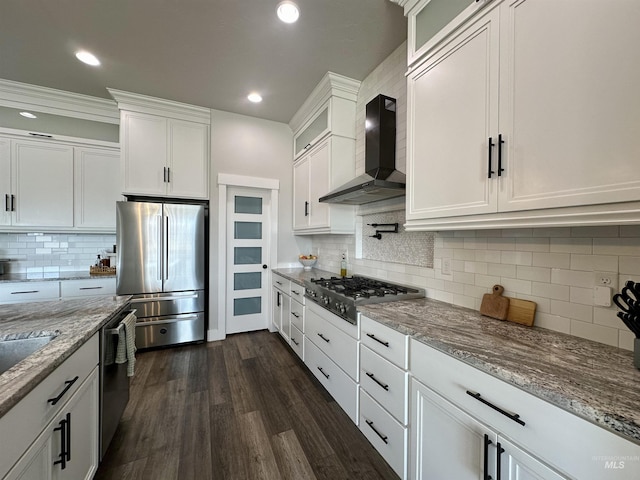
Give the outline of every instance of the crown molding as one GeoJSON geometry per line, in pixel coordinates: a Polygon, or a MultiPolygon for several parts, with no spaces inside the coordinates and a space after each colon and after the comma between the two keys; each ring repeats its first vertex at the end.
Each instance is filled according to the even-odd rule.
{"type": "Polygon", "coordinates": [[[406,17],[409,11],[413,9],[415,5],[422,1],[423,0],[388,0],[398,5],[404,9],[404,13],[406,17]]]}
{"type": "Polygon", "coordinates": [[[119,124],[119,112],[114,101],[60,90],[2,79],[0,79],[0,106],[40,112],[106,123],[119,124]]]}
{"type": "Polygon", "coordinates": [[[124,110],[156,115],[178,119],[187,121],[191,121],[210,125],[211,119],[211,110],[207,108],[154,97],[144,95],[110,88],[106,89],[115,100],[119,109],[124,110]]]}
{"type": "Polygon", "coordinates": [[[314,112],[332,97],[337,97],[352,101],[357,103],[358,93],[361,82],[332,72],[327,72],[322,79],[292,118],[289,123],[290,128],[295,132],[314,112]]]}

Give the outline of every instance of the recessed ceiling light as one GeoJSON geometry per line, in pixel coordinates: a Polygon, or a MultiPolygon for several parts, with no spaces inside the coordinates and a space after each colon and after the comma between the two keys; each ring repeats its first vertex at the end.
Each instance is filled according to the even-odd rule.
{"type": "Polygon", "coordinates": [[[261,95],[255,92],[253,92],[248,95],[248,100],[254,103],[258,103],[262,101],[262,99],[261,95]]]}
{"type": "Polygon", "coordinates": [[[89,52],[85,51],[78,51],[75,55],[77,59],[85,63],[86,64],[93,66],[99,66],[100,62],[96,56],[89,52]]]}
{"type": "Polygon", "coordinates": [[[32,119],[34,119],[38,117],[32,113],[25,111],[21,111],[23,112],[19,112],[20,115],[27,118],[32,119]]]}
{"type": "Polygon", "coordinates": [[[299,10],[297,5],[293,1],[287,0],[283,0],[278,4],[277,9],[277,15],[280,20],[286,23],[293,23],[297,21],[299,17],[299,10]]]}

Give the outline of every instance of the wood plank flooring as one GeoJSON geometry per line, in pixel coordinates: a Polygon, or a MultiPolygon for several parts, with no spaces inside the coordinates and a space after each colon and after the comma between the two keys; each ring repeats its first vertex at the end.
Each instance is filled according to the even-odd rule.
{"type": "Polygon", "coordinates": [[[96,475],[95,479],[142,480],[259,480],[304,480],[399,479],[326,391],[276,333],[265,331],[232,335],[223,341],[139,353],[134,376],[131,383],[131,397],[115,436],[96,475]]]}

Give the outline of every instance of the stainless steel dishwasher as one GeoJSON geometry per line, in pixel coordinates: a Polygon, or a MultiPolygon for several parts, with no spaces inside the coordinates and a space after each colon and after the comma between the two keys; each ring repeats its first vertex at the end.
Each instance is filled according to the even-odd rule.
{"type": "Polygon", "coordinates": [[[129,378],[127,374],[127,363],[115,363],[115,354],[119,337],[117,333],[118,327],[124,318],[136,310],[125,309],[122,313],[106,323],[101,329],[100,342],[100,461],[101,461],[115,433],[129,399],[129,378]]]}

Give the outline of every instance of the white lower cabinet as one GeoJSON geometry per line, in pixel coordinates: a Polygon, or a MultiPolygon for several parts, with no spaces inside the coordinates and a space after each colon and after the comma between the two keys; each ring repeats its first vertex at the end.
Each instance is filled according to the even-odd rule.
{"type": "Polygon", "coordinates": [[[61,298],[68,298],[92,296],[103,295],[116,295],[116,280],[114,276],[109,278],[83,280],[68,280],[60,282],[60,294],[61,298]]]}
{"type": "Polygon", "coordinates": [[[351,378],[310,340],[309,336],[305,336],[304,343],[305,359],[305,363],[310,370],[352,420],[356,425],[358,421],[358,384],[351,378]]]}
{"type": "Polygon", "coordinates": [[[301,360],[305,360],[304,351],[304,338],[303,334],[296,326],[292,324],[291,327],[291,334],[290,338],[291,342],[291,347],[301,360]]]}
{"type": "Polygon", "coordinates": [[[22,282],[0,283],[0,303],[17,303],[39,301],[59,299],[60,293],[60,282],[56,281],[44,281],[40,282],[22,282]]]}
{"type": "Polygon", "coordinates": [[[98,334],[95,334],[0,419],[0,436],[3,440],[0,452],[0,478],[15,480],[35,479],[39,480],[62,479],[77,480],[93,478],[98,466],[99,412],[98,334]],[[10,442],[3,441],[10,438],[10,442]]]}
{"type": "Polygon", "coordinates": [[[289,329],[290,321],[290,306],[289,287],[290,281],[279,275],[273,273],[272,280],[272,291],[273,295],[272,308],[272,331],[278,331],[288,343],[290,333],[289,329]]]}
{"type": "Polygon", "coordinates": [[[413,339],[410,342],[410,371],[412,375],[410,404],[411,444],[411,470],[415,479],[449,478],[464,479],[486,479],[486,472],[495,479],[538,479],[623,480],[640,477],[640,462],[626,462],[623,469],[612,467],[611,458],[640,458],[640,446],[450,356],[413,339]],[[493,442],[485,447],[484,434],[493,442]],[[455,472],[446,475],[441,472],[455,472]]]}

